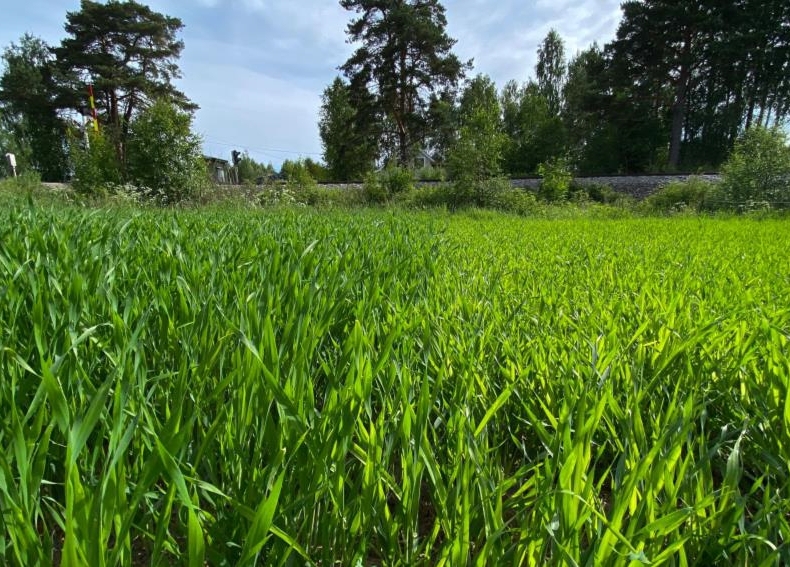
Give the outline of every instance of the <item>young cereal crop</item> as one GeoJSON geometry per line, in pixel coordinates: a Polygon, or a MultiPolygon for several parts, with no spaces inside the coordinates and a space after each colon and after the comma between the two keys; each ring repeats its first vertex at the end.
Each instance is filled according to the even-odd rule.
{"type": "Polygon", "coordinates": [[[790,273],[786,267],[790,226],[780,221],[685,219],[602,221],[533,221],[491,214],[459,216],[377,212],[315,214],[306,212],[84,210],[7,202],[0,211],[0,559],[3,565],[544,565],[780,565],[790,563],[790,356],[790,273]]]}

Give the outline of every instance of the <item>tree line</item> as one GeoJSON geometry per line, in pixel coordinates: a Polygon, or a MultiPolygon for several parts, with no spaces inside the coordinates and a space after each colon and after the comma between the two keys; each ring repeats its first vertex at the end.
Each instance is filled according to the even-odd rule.
{"type": "MultiPolygon", "coordinates": [[[[332,181],[360,180],[369,172],[389,164],[413,167],[426,159],[463,185],[502,175],[514,177],[564,170],[593,174],[712,170],[721,167],[740,136],[753,127],[782,124],[790,111],[790,3],[778,0],[632,0],[622,3],[622,18],[614,38],[602,46],[595,44],[569,58],[562,36],[552,29],[538,47],[533,75],[498,86],[486,75],[474,75],[473,61],[461,61],[453,51],[457,41],[448,35],[446,10],[439,0],[339,0],[352,15],[346,31],[356,50],[339,68],[341,73],[323,92],[319,129],[325,164],[308,160],[284,163],[280,175],[332,181]]],[[[3,51],[0,81],[0,151],[15,153],[22,169],[34,169],[47,182],[75,176],[87,185],[129,182],[187,190],[200,175],[200,139],[191,132],[192,115],[198,107],[172,84],[180,75],[178,61],[184,46],[179,37],[183,22],[135,2],[81,0],[80,9],[66,14],[65,38],[55,47],[27,34],[3,51]],[[92,130],[87,85],[92,84],[100,132],[92,130]],[[179,167],[160,167],[176,159],[179,167]]],[[[273,175],[273,169],[244,155],[238,165],[240,176],[249,181],[273,175]]]]}
{"type": "MultiPolygon", "coordinates": [[[[207,181],[199,137],[191,131],[192,117],[198,106],[172,84],[180,75],[178,62],[185,44],[177,37],[184,25],[180,19],[155,12],[146,5],[132,1],[99,2],[82,0],[79,10],[65,14],[65,38],[55,47],[28,33],[3,51],[0,81],[0,153],[14,153],[22,171],[36,171],[44,181],[60,182],[72,178],[76,189],[94,193],[126,184],[137,186],[151,196],[177,200],[207,181]],[[89,84],[99,125],[94,130],[89,84]]],[[[251,183],[272,177],[325,179],[325,168],[313,160],[285,160],[278,174],[271,164],[263,165],[243,152],[236,164],[239,181],[251,183]]]]}
{"type": "Polygon", "coordinates": [[[141,183],[151,182],[151,171],[156,169],[158,161],[173,153],[187,171],[169,171],[172,182],[179,183],[178,173],[187,174],[181,182],[188,183],[199,165],[201,141],[191,133],[191,114],[198,107],[172,84],[180,76],[178,60],[184,46],[178,35],[183,26],[180,19],[158,13],[140,3],[112,1],[105,3],[82,0],[80,10],[66,13],[65,38],[55,47],[34,36],[26,35],[6,49],[2,56],[4,66],[0,82],[0,144],[47,181],[61,181],[77,170],[85,182],[121,182],[128,176],[141,183]],[[93,102],[100,125],[94,130],[88,84],[92,85],[93,102]]]}
{"type": "Polygon", "coordinates": [[[596,174],[715,170],[726,160],[739,136],[751,127],[780,125],[790,113],[790,3],[779,0],[739,0],[724,3],[713,0],[633,0],[622,3],[622,18],[614,38],[602,47],[595,43],[569,58],[559,32],[551,30],[538,48],[534,75],[522,83],[513,79],[499,89],[487,75],[472,76],[473,61],[461,62],[451,51],[456,42],[446,34],[446,11],[438,0],[341,0],[341,5],[355,14],[347,29],[348,39],[358,47],[323,94],[319,127],[327,169],[336,180],[360,179],[366,172],[383,164],[411,165],[423,153],[455,174],[524,176],[561,162],[581,174],[596,174]]]}

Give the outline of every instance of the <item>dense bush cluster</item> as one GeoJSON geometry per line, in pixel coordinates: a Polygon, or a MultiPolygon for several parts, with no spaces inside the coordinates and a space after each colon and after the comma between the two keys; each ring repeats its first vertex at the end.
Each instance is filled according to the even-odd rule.
{"type": "Polygon", "coordinates": [[[191,132],[191,116],[171,104],[160,100],[143,110],[132,122],[127,143],[124,149],[125,162],[119,161],[117,149],[113,145],[113,138],[101,132],[92,132],[86,141],[76,138],[72,140],[73,186],[77,193],[90,197],[104,197],[110,195],[125,194],[141,201],[162,204],[171,204],[181,202],[206,189],[209,181],[201,149],[201,139],[191,132]]]}

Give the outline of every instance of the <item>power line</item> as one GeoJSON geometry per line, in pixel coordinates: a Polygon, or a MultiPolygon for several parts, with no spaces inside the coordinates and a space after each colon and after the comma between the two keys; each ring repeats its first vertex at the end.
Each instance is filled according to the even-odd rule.
{"type": "Polygon", "coordinates": [[[235,144],[223,141],[217,140],[204,139],[205,142],[230,147],[241,147],[245,149],[265,154],[269,152],[286,153],[286,154],[305,155],[322,156],[322,154],[317,152],[310,152],[291,150],[272,148],[257,148],[248,146],[244,144],[235,144]]]}
{"type": "MultiPolygon", "coordinates": [[[[257,156],[262,156],[270,161],[275,161],[282,160],[282,156],[276,156],[265,152],[257,151],[252,151],[257,156]]],[[[242,145],[236,144],[232,144],[222,143],[218,145],[221,145],[235,148],[239,148],[246,152],[250,152],[248,148],[242,145]]],[[[217,145],[217,142],[213,142],[208,140],[203,140],[211,145],[217,145]]]]}

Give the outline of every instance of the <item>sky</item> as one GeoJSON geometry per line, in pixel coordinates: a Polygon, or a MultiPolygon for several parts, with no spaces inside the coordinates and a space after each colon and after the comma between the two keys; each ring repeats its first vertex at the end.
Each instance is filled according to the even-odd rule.
{"type": "MultiPolygon", "coordinates": [[[[319,161],[322,152],[317,123],[323,91],[355,48],[346,42],[345,28],[353,15],[331,0],[138,0],[165,14],[180,18],[185,26],[181,33],[185,46],[180,62],[183,77],[176,83],[200,109],[195,113],[194,128],[203,138],[205,154],[228,159],[232,149],[246,151],[256,160],[279,167],[282,160],[309,157],[319,161]]],[[[472,75],[486,73],[501,87],[512,78],[522,83],[534,76],[537,47],[552,27],[562,35],[569,58],[595,41],[602,45],[613,38],[620,18],[620,0],[444,0],[450,36],[458,41],[453,51],[464,61],[474,59],[472,75]]],[[[54,45],[64,37],[65,12],[78,10],[80,0],[26,0],[12,4],[10,0],[0,7],[0,46],[4,47],[28,31],[54,45]]]]}

